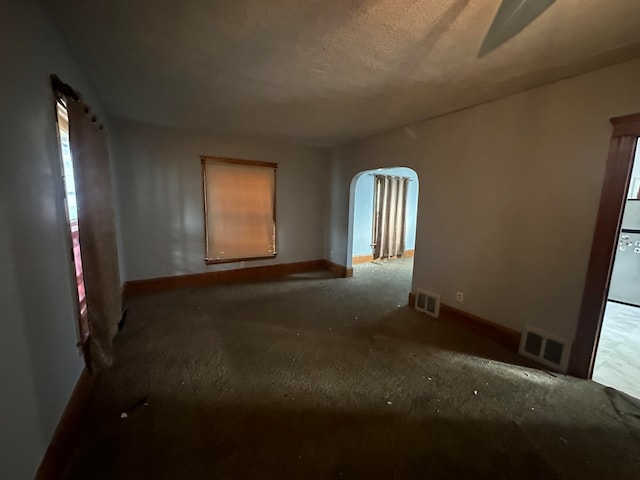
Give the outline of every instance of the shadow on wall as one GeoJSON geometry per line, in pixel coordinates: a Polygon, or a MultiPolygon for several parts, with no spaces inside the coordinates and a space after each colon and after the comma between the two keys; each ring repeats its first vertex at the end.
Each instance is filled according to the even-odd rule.
{"type": "Polygon", "coordinates": [[[419,185],[418,176],[413,169],[406,167],[395,167],[393,168],[382,168],[364,171],[354,176],[351,182],[350,191],[349,223],[347,245],[347,268],[352,266],[354,257],[360,257],[369,256],[373,254],[372,237],[374,206],[374,182],[376,174],[407,177],[410,179],[407,192],[405,243],[405,251],[413,251],[415,246],[419,185]]]}

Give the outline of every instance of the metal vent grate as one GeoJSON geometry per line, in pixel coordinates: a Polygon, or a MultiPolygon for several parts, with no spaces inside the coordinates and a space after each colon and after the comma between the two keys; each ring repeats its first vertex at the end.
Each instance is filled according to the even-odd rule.
{"type": "Polygon", "coordinates": [[[418,311],[420,311],[437,318],[439,316],[440,302],[440,295],[420,289],[418,289],[416,295],[415,303],[414,308],[418,311]]]}
{"type": "Polygon", "coordinates": [[[564,350],[564,344],[556,341],[552,339],[547,339],[543,356],[544,359],[558,365],[561,363],[563,350],[564,350]]]}
{"type": "Polygon", "coordinates": [[[530,358],[538,362],[552,367],[560,371],[566,371],[568,360],[568,348],[566,348],[568,344],[567,340],[528,326],[526,326],[521,338],[519,353],[523,356],[530,358]]]}
{"type": "Polygon", "coordinates": [[[539,356],[542,349],[543,337],[531,332],[527,332],[524,349],[529,353],[536,356],[539,356]]]}
{"type": "Polygon", "coordinates": [[[419,311],[423,311],[423,313],[426,309],[426,307],[427,295],[423,292],[418,291],[417,297],[416,298],[416,302],[415,309],[419,311]]]}

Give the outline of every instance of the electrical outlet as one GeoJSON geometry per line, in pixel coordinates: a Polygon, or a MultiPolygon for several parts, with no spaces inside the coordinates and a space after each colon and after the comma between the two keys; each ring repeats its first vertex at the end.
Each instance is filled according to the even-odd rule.
{"type": "Polygon", "coordinates": [[[240,268],[245,268],[246,264],[245,261],[241,261],[240,264],[240,268]]]}
{"type": "Polygon", "coordinates": [[[464,295],[463,292],[457,292],[456,295],[456,301],[460,303],[463,303],[464,299],[464,295]]]}

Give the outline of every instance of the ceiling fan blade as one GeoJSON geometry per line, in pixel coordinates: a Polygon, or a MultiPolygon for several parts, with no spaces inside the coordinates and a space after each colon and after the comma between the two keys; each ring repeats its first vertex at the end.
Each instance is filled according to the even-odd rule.
{"type": "Polygon", "coordinates": [[[515,36],[525,28],[555,2],[555,0],[503,0],[485,38],[478,54],[478,57],[482,57],[515,36]]]}

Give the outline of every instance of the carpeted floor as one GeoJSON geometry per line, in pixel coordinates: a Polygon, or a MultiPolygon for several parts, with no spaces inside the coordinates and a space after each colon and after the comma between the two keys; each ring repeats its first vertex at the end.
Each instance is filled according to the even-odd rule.
{"type": "Polygon", "coordinates": [[[425,479],[640,479],[640,410],[638,403],[596,384],[548,373],[528,366],[519,356],[443,318],[433,319],[406,306],[412,258],[382,265],[357,268],[353,279],[335,279],[324,273],[299,275],[271,282],[234,284],[170,292],[130,299],[128,321],[116,340],[116,365],[96,379],[84,437],[65,477],[69,479],[425,479]]]}

